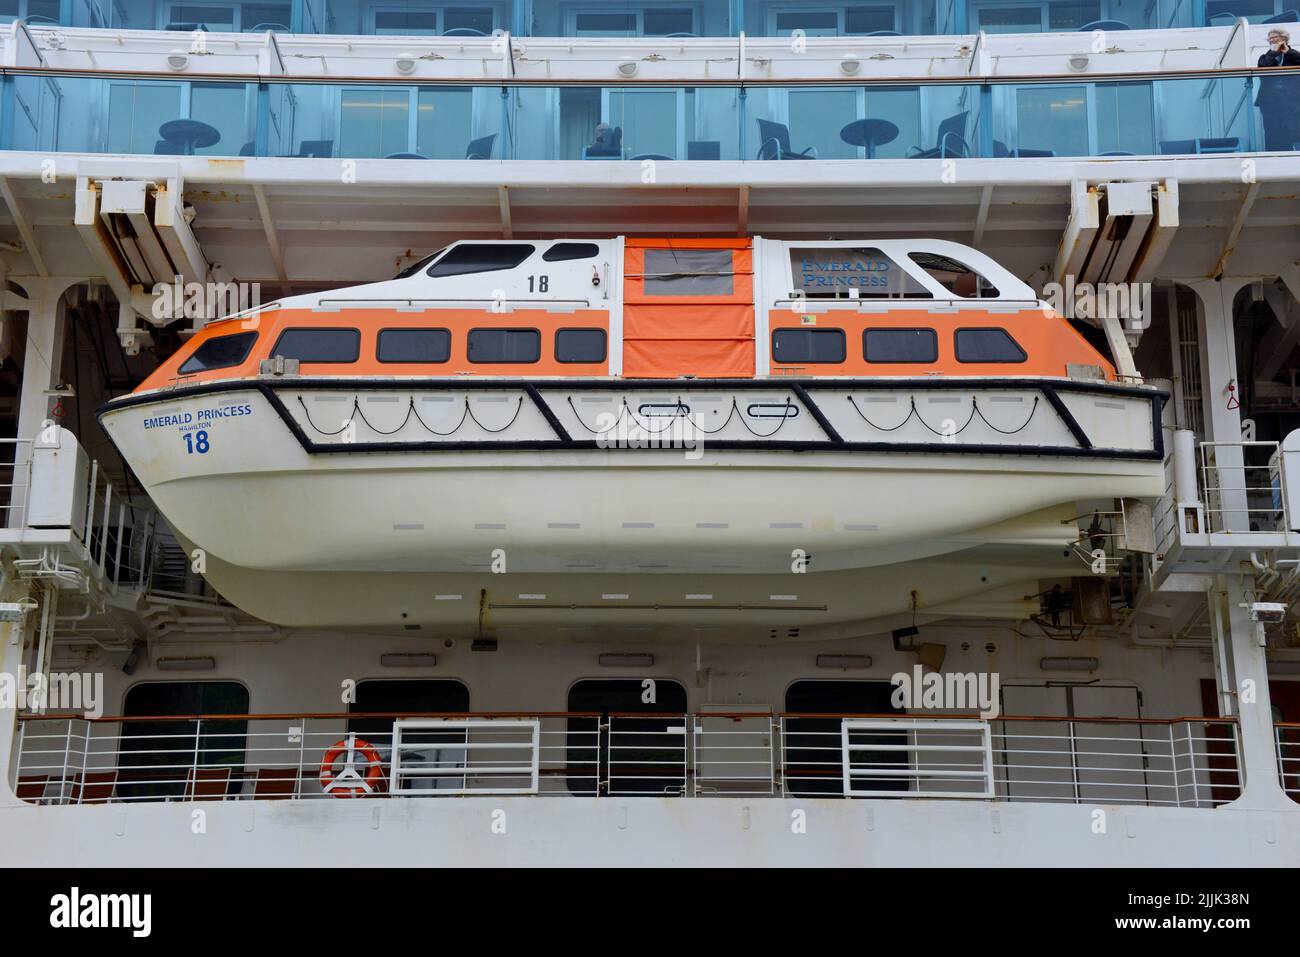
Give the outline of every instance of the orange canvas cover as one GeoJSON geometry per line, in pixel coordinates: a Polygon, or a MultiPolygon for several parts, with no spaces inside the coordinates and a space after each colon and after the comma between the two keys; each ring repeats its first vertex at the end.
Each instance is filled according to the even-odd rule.
{"type": "Polygon", "coordinates": [[[637,378],[674,378],[688,375],[703,378],[751,377],[755,371],[752,253],[747,240],[641,240],[628,242],[625,259],[626,269],[623,330],[623,376],[637,378]],[[727,295],[648,295],[644,289],[645,249],[698,249],[731,251],[732,291],[727,295]]]}

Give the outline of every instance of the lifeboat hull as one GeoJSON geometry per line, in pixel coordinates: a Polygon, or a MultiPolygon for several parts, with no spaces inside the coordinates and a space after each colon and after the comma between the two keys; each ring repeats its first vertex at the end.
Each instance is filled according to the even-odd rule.
{"type": "Polygon", "coordinates": [[[673,573],[788,574],[797,563],[817,572],[880,567],[1001,542],[1061,546],[1075,535],[1067,520],[1075,502],[1160,495],[1163,481],[1158,392],[1063,383],[817,383],[813,390],[785,383],[632,385],[543,383],[336,382],[253,379],[130,397],[102,409],[100,420],[168,521],[196,547],[231,566],[268,572],[513,573],[571,575],[673,573]]]}

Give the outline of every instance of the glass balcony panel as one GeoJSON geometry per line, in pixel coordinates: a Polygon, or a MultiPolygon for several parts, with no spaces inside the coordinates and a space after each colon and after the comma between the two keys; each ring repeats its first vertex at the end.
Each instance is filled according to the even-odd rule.
{"type": "Polygon", "coordinates": [[[491,36],[495,30],[521,32],[515,20],[515,4],[509,0],[465,0],[441,3],[427,0],[295,0],[301,7],[299,32],[314,33],[407,36],[491,36]]]}
{"type": "Polygon", "coordinates": [[[798,30],[805,37],[933,34],[937,32],[958,32],[960,28],[957,0],[860,0],[853,2],[810,3],[797,0],[746,0],[743,7],[746,33],[755,36],[795,36],[798,30]]]}
{"type": "Polygon", "coordinates": [[[1056,155],[1085,156],[1092,152],[1089,143],[1089,118],[1087,88],[1080,86],[1029,86],[1016,90],[1016,119],[1019,135],[1016,140],[1018,147],[1023,139],[1025,148],[1041,150],[1051,149],[1056,155]]]}
{"type": "Polygon", "coordinates": [[[10,23],[17,19],[21,18],[33,25],[58,25],[62,23],[60,0],[0,0],[0,23],[10,23]]]}
{"type": "Polygon", "coordinates": [[[1095,90],[1096,152],[1102,155],[1109,153],[1131,153],[1135,155],[1149,155],[1155,153],[1155,119],[1154,88],[1151,82],[1097,84],[1095,90]]]}
{"type": "Polygon", "coordinates": [[[17,77],[10,78],[17,107],[5,136],[5,148],[154,155],[193,154],[219,156],[252,155],[255,149],[257,89],[255,84],[168,80],[152,81],[81,77],[17,77]]]}
{"type": "Polygon", "coordinates": [[[1255,148],[1253,131],[1256,115],[1251,79],[1242,77],[1165,80],[1155,82],[1158,110],[1158,151],[1162,154],[1239,152],[1255,148]]]}
{"type": "Polygon", "coordinates": [[[744,98],[737,87],[436,87],[347,84],[240,83],[169,78],[154,80],[10,74],[5,79],[11,104],[0,142],[5,149],[170,155],[541,160],[738,160],[1097,156],[1237,153],[1259,149],[1279,134],[1278,115],[1260,113],[1255,101],[1262,83],[1291,77],[1240,76],[1112,82],[1066,82],[908,86],[748,87],[744,98]]]}
{"type": "Polygon", "coordinates": [[[534,0],[526,28],[534,36],[598,37],[723,37],[735,35],[728,0],[558,0],[534,0]]]}
{"type": "Polygon", "coordinates": [[[738,158],[739,98],[735,88],[612,88],[565,87],[559,88],[516,88],[511,94],[509,106],[513,159],[611,160],[649,158],[716,160],[738,158]]]}
{"type": "Polygon", "coordinates": [[[1207,0],[1205,5],[1206,25],[1231,25],[1237,18],[1244,17],[1251,23],[1261,23],[1288,10],[1296,9],[1294,0],[1207,0]]]}
{"type": "Polygon", "coordinates": [[[160,124],[180,117],[184,87],[182,83],[154,83],[119,81],[107,81],[107,131],[106,152],[146,154],[165,152],[165,141],[161,140],[160,124]]]}
{"type": "Polygon", "coordinates": [[[941,158],[978,155],[978,88],[970,86],[934,86],[926,87],[900,87],[770,88],[749,90],[747,100],[746,159],[818,158],[823,159],[900,158],[913,155],[941,158]]]}
{"type": "Polygon", "coordinates": [[[1010,33],[1066,32],[1099,29],[1117,31],[1191,25],[1192,0],[1069,0],[970,0],[967,32],[1010,33]]]}
{"type": "Polygon", "coordinates": [[[189,89],[190,103],[189,116],[200,120],[217,131],[219,139],[211,146],[195,146],[195,155],[251,155],[255,148],[254,136],[256,109],[256,89],[243,83],[193,83],[189,89]]]}

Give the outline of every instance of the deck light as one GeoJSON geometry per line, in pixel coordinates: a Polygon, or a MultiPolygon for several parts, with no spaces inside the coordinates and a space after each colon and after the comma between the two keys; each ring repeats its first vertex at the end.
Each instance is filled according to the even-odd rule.
{"type": "Polygon", "coordinates": [[[180,51],[173,51],[167,55],[166,62],[169,68],[175,71],[179,71],[183,70],[187,67],[189,60],[188,55],[180,51]]]}
{"type": "Polygon", "coordinates": [[[870,655],[852,654],[822,654],[816,656],[816,666],[823,668],[850,669],[865,669],[871,667],[872,659],[870,655]]]}
{"type": "Polygon", "coordinates": [[[840,68],[843,73],[850,76],[855,75],[860,71],[861,63],[859,59],[853,54],[847,54],[842,59],[840,63],[840,68]]]}
{"type": "Polygon", "coordinates": [[[188,656],[184,657],[160,657],[156,662],[157,669],[161,671],[207,671],[215,669],[215,658],[208,656],[188,656]]]}
{"type": "Polygon", "coordinates": [[[417,64],[414,55],[407,53],[402,53],[395,59],[395,67],[398,72],[403,74],[408,75],[414,72],[417,64]]]}
{"type": "Polygon", "coordinates": [[[622,76],[630,78],[636,74],[638,70],[638,65],[636,61],[628,59],[623,61],[618,65],[617,70],[622,76]]]}
{"type": "Polygon", "coordinates": [[[1095,657],[1075,656],[1062,656],[1060,657],[1045,657],[1041,659],[1040,666],[1042,670],[1055,671],[1096,671],[1099,666],[1099,659],[1095,657]]]}
{"type": "Polygon", "coordinates": [[[654,665],[654,655],[643,653],[607,653],[598,655],[598,664],[603,667],[633,667],[648,668],[654,665]]]}
{"type": "Polygon", "coordinates": [[[436,666],[438,659],[436,654],[428,653],[385,653],[380,655],[380,664],[385,667],[406,668],[432,667],[436,666]]]}

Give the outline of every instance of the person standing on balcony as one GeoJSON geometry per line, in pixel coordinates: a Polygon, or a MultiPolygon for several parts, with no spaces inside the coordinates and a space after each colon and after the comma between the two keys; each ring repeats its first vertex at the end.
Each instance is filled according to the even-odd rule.
{"type": "MultiPolygon", "coordinates": [[[[1256,103],[1262,115],[1265,137],[1265,151],[1291,151],[1300,137],[1300,74],[1260,78],[1256,103]]],[[[1282,67],[1300,67],[1300,52],[1290,46],[1290,34],[1284,29],[1277,27],[1270,29],[1268,36],[1269,50],[1260,56],[1257,66],[1261,68],[1282,67]]]]}

